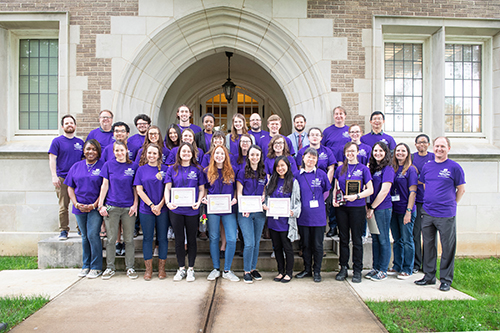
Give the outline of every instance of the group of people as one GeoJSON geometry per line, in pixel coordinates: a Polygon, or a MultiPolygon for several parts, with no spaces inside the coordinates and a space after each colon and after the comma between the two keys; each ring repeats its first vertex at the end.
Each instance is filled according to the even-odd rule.
{"type": "Polygon", "coordinates": [[[210,196],[225,195],[230,198],[230,210],[223,213],[208,213],[208,231],[213,269],[206,279],[214,280],[220,276],[231,281],[241,280],[231,269],[239,229],[243,242],[244,282],[249,283],[263,278],[257,270],[260,239],[265,225],[269,230],[278,269],[277,282],[287,283],[293,279],[294,252],[291,243],[298,240],[305,268],[295,278],[313,277],[314,282],[321,282],[321,266],[327,218],[331,226],[326,236],[340,235],[340,271],[336,276],[336,280],[345,280],[348,274],[349,242],[352,241],[353,282],[361,282],[363,250],[362,239],[367,223],[373,239],[373,268],[365,277],[379,282],[389,275],[394,274],[405,280],[423,265],[425,276],[418,284],[435,283],[436,261],[435,236],[439,229],[443,248],[441,267],[441,283],[450,286],[453,275],[456,204],[464,193],[464,175],[459,165],[446,157],[451,145],[446,137],[439,137],[434,142],[434,154],[426,152],[430,142],[424,133],[416,138],[417,151],[413,156],[405,143],[396,144],[391,136],[383,132],[384,114],[376,110],[370,117],[371,131],[364,136],[359,125],[345,126],[346,112],[341,106],[334,108],[334,123],[323,131],[317,127],[310,127],[306,134],[306,116],[298,114],[293,118],[294,132],[287,137],[280,134],[281,118],[272,114],[267,120],[268,133],[262,129],[262,119],[257,112],[249,117],[250,130],[243,115],[237,114],[233,117],[230,134],[214,130],[215,118],[210,112],[202,117],[203,129],[189,122],[193,112],[183,104],[177,111],[178,124],[170,124],[163,140],[160,127],[152,125],[148,115],[138,115],[134,121],[139,133],[129,138],[130,128],[125,122],[113,122],[113,114],[108,110],[100,111],[100,127],[90,132],[85,143],[74,136],[77,121],[69,114],[60,120],[64,134],[53,141],[49,151],[51,169],[60,204],[60,240],[68,236],[67,208],[71,200],[82,238],[83,266],[80,276],[110,278],[115,274],[115,251],[106,252],[106,270],[102,272],[102,249],[99,233],[103,219],[106,229],[108,249],[112,249],[123,233],[126,271],[130,279],[139,277],[134,268],[134,236],[137,232],[136,220],[140,221],[143,233],[144,279],[151,280],[153,272],[152,262],[155,234],[159,260],[158,277],[164,279],[168,243],[167,232],[170,225],[175,235],[175,248],[178,266],[174,281],[193,281],[201,210],[211,204],[210,196]],[[237,204],[247,196],[259,196],[263,209],[247,211],[237,204]],[[273,199],[287,199],[289,213],[272,217],[273,199]],[[189,205],[176,204],[178,189],[191,189],[192,200],[189,205]],[[221,234],[225,237],[224,268],[220,267],[220,244],[221,234]],[[390,269],[391,247],[389,231],[394,239],[394,263],[390,269]],[[420,229],[424,237],[423,259],[420,247],[420,229]],[[443,231],[450,234],[443,243],[443,231]]]}

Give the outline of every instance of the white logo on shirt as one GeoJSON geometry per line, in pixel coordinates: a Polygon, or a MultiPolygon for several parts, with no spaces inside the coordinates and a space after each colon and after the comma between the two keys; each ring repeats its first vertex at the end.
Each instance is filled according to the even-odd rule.
{"type": "Polygon", "coordinates": [[[366,151],[363,149],[360,150],[358,155],[361,156],[366,157],[367,155],[366,151]]]}
{"type": "Polygon", "coordinates": [[[197,173],[195,171],[191,171],[187,176],[187,179],[190,180],[197,180],[197,173]]]}
{"type": "Polygon", "coordinates": [[[327,154],[323,152],[319,155],[319,159],[322,160],[324,160],[328,158],[327,154]]]}
{"type": "Polygon", "coordinates": [[[375,172],[373,176],[376,177],[380,177],[382,173],[382,171],[377,171],[379,172],[375,172]]]}
{"type": "Polygon", "coordinates": [[[342,136],[345,138],[351,139],[350,138],[348,131],[346,131],[342,133],[342,136]]]}
{"type": "Polygon", "coordinates": [[[378,141],[381,142],[382,142],[386,144],[387,145],[388,145],[388,141],[386,139],[382,139],[378,141]]]}
{"type": "Polygon", "coordinates": [[[128,168],[128,169],[124,171],[124,175],[127,176],[133,177],[135,173],[135,170],[131,169],[133,168],[128,168]]]}
{"type": "Polygon", "coordinates": [[[92,171],[92,176],[99,176],[101,171],[100,169],[96,169],[92,171]]]}
{"type": "Polygon", "coordinates": [[[451,172],[446,168],[440,171],[439,172],[438,177],[441,178],[450,178],[451,174],[451,172]]]}
{"type": "Polygon", "coordinates": [[[166,172],[165,171],[161,171],[159,172],[162,178],[165,178],[166,174],[166,172]]]}
{"type": "Polygon", "coordinates": [[[320,187],[321,185],[321,180],[317,178],[315,178],[311,183],[312,187],[320,187]]]}
{"type": "Polygon", "coordinates": [[[355,170],[352,175],[353,176],[358,177],[362,176],[363,173],[362,170],[355,170]]]}
{"type": "Polygon", "coordinates": [[[81,151],[82,151],[83,148],[82,145],[78,142],[74,144],[74,150],[81,151]]]}
{"type": "Polygon", "coordinates": [[[259,179],[258,181],[258,185],[262,185],[265,186],[266,184],[266,180],[264,179],[259,179]]]}
{"type": "Polygon", "coordinates": [[[401,171],[399,174],[398,172],[397,178],[405,178],[405,177],[401,171]]]}

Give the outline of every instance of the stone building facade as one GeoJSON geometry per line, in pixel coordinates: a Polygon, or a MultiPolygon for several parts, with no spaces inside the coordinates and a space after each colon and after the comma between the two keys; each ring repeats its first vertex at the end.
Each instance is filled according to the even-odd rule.
{"type": "Polygon", "coordinates": [[[452,158],[460,162],[466,172],[467,192],[458,209],[458,255],[500,255],[500,207],[500,110],[495,107],[500,101],[500,3],[495,1],[437,0],[373,1],[237,0],[115,0],[83,1],[14,0],[0,2],[0,117],[0,196],[0,255],[36,252],[37,241],[57,233],[57,205],[50,179],[47,152],[51,140],[60,133],[58,122],[62,115],[70,113],[77,117],[79,137],[83,137],[98,125],[97,116],[101,109],[111,109],[116,119],[131,123],[137,113],[146,113],[162,128],[175,121],[175,108],[186,102],[194,111],[193,122],[200,124],[203,112],[216,112],[218,124],[224,126],[234,113],[260,112],[265,118],[274,112],[282,117],[284,134],[292,129],[291,118],[299,112],[307,116],[308,126],[326,127],[333,123],[332,108],[341,104],[348,110],[347,124],[358,123],[369,130],[368,117],[373,110],[386,112],[386,130],[400,142],[408,142],[412,148],[414,136],[423,132],[432,137],[448,135],[452,142],[452,158]],[[221,86],[227,78],[227,51],[235,53],[231,60],[231,80],[237,84],[237,97],[228,105],[223,100],[221,86]]]}

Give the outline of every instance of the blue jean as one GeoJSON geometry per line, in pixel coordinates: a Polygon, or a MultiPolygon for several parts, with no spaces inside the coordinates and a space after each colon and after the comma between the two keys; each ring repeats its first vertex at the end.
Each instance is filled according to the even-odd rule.
{"type": "Polygon", "coordinates": [[[152,259],[153,249],[154,233],[155,227],[157,234],[159,259],[165,260],[167,257],[168,243],[167,234],[169,223],[168,212],[162,212],[159,216],[139,213],[139,217],[143,232],[143,254],[144,260],[152,259]]]}
{"type": "Polygon", "coordinates": [[[220,269],[220,257],[219,259],[220,251],[219,245],[220,235],[220,222],[221,220],[224,227],[227,243],[225,253],[224,271],[230,271],[236,248],[237,223],[236,218],[236,214],[221,215],[211,214],[207,214],[210,244],[210,251],[214,269],[220,269]]]}
{"type": "Polygon", "coordinates": [[[240,212],[238,215],[238,222],[244,241],[243,257],[244,261],[244,271],[249,272],[256,269],[258,258],[260,245],[260,241],[266,219],[265,212],[257,212],[255,213],[250,213],[249,217],[244,217],[240,212]]]}
{"type": "Polygon", "coordinates": [[[373,269],[384,272],[387,272],[391,256],[391,247],[390,236],[389,232],[392,212],[392,207],[387,209],[374,210],[374,217],[376,221],[379,230],[379,234],[372,234],[372,243],[373,265],[373,269]]]}
{"type": "Polygon", "coordinates": [[[83,264],[82,268],[87,268],[95,270],[102,270],[103,261],[102,252],[102,246],[101,239],[99,234],[102,222],[102,218],[98,211],[94,208],[91,212],[75,215],[81,233],[82,241],[82,260],[83,264]]]}
{"type": "Polygon", "coordinates": [[[411,275],[413,270],[415,251],[413,236],[413,229],[416,216],[416,212],[412,212],[410,222],[405,225],[404,222],[404,218],[405,214],[393,213],[391,223],[391,230],[394,240],[393,250],[394,252],[393,269],[399,272],[403,272],[411,275]]]}

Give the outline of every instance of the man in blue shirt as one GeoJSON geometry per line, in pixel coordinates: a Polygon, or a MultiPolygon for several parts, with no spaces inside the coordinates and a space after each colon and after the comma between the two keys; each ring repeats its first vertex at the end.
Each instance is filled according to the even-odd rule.
{"type": "Polygon", "coordinates": [[[305,116],[301,114],[296,114],[293,119],[295,132],[294,132],[288,136],[291,142],[295,152],[297,152],[305,146],[309,145],[309,141],[307,133],[305,132],[306,124],[306,120],[305,116]]]}

